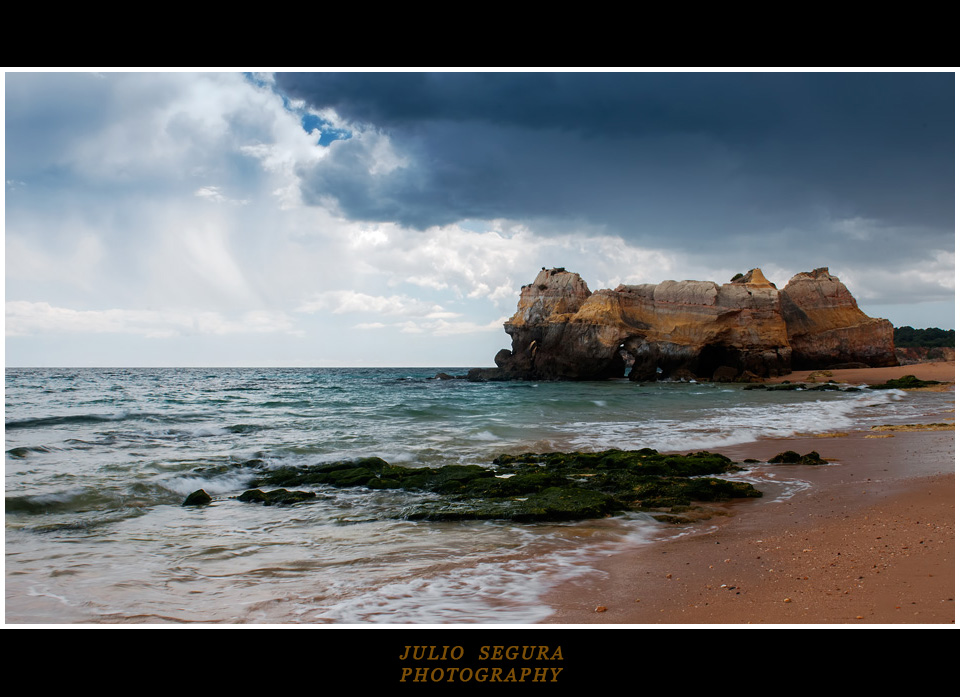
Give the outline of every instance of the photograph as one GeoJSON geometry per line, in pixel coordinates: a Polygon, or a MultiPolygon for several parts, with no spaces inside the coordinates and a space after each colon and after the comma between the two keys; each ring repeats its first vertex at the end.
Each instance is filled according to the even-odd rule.
{"type": "MultiPolygon", "coordinates": [[[[5,625],[16,627],[86,626],[404,628],[929,627],[955,624],[955,69],[623,68],[6,69],[5,74],[5,625]]],[[[481,640],[484,646],[391,645],[390,678],[406,682],[559,682],[576,645],[481,640]]]]}

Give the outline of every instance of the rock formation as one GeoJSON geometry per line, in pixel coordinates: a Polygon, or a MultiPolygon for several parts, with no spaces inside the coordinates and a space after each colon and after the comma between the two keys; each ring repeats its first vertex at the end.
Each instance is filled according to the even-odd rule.
{"type": "Polygon", "coordinates": [[[503,326],[512,339],[512,350],[503,349],[495,358],[497,369],[474,369],[468,377],[477,380],[540,379],[593,380],[624,376],[627,363],[632,361],[630,380],[682,379],[747,380],[784,374],[794,368],[821,368],[844,362],[860,362],[875,366],[896,365],[892,326],[888,321],[868,318],[858,307],[850,292],[824,268],[796,275],[781,292],[756,269],[723,286],[709,281],[665,281],[659,284],[622,285],[613,290],[590,291],[578,274],[558,268],[541,270],[533,284],[522,287],[516,314],[503,326]]]}
{"type": "Polygon", "coordinates": [[[799,273],[792,278],[781,294],[781,304],[793,353],[793,365],[796,369],[819,368],[838,363],[858,362],[873,366],[898,365],[893,344],[893,326],[888,320],[870,318],[861,311],[847,288],[824,267],[808,273],[799,273]]]}
{"type": "Polygon", "coordinates": [[[955,361],[955,348],[949,347],[895,347],[897,359],[900,365],[910,365],[924,362],[947,361],[955,361]]]}

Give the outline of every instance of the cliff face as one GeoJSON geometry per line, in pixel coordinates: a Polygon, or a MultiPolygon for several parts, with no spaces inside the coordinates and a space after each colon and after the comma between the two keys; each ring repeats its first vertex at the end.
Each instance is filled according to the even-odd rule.
{"type": "Polygon", "coordinates": [[[532,285],[522,287],[517,313],[503,326],[512,339],[512,352],[501,351],[494,360],[508,378],[531,379],[601,379],[624,376],[625,364],[619,353],[620,334],[616,328],[616,308],[605,306],[604,297],[611,291],[602,291],[592,294],[578,274],[559,269],[542,269],[532,285]]]}
{"type": "Polygon", "coordinates": [[[834,363],[855,361],[876,365],[895,364],[890,322],[870,319],[859,310],[847,289],[824,269],[796,276],[782,293],[757,269],[723,286],[704,281],[670,281],[591,292],[579,275],[562,269],[542,269],[533,284],[523,287],[516,314],[503,326],[512,339],[512,350],[502,350],[495,358],[498,368],[472,371],[473,379],[552,379],[589,380],[624,376],[626,360],[632,360],[630,380],[693,378],[721,380],[746,379],[784,374],[794,367],[799,353],[803,367],[824,367],[834,363]]]}
{"type": "Polygon", "coordinates": [[[800,369],[824,367],[829,364],[859,362],[874,366],[898,365],[894,348],[892,324],[888,320],[870,318],[858,308],[856,301],[845,286],[824,267],[808,273],[799,273],[792,278],[782,292],[783,315],[786,322],[790,343],[794,350],[794,367],[800,369]]]}

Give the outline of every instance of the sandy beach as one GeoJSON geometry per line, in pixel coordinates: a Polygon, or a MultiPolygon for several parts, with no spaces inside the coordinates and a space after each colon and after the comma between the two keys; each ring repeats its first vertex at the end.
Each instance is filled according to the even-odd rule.
{"type": "MultiPolygon", "coordinates": [[[[557,611],[545,622],[567,624],[945,624],[955,623],[954,430],[938,431],[852,432],[837,438],[807,437],[761,441],[717,450],[735,459],[753,458],[764,461],[789,448],[804,454],[812,449],[841,466],[780,466],[778,473],[810,482],[807,489],[783,501],[762,500],[731,503],[728,516],[714,517],[699,529],[685,528],[686,534],[607,559],[599,568],[605,573],[556,588],[546,600],[557,611]]],[[[953,361],[884,368],[836,371],[816,379],[873,384],[910,374],[919,378],[955,382],[953,361]]],[[[806,381],[812,371],[803,371],[773,380],[806,381]]],[[[954,413],[929,415],[929,422],[953,421],[954,413]]]]}

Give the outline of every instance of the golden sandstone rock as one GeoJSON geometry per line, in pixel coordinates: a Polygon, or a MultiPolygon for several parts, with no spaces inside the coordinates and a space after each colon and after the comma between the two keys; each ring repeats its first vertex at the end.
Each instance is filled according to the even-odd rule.
{"type": "Polygon", "coordinates": [[[794,353],[794,367],[799,369],[825,367],[830,364],[857,362],[873,366],[897,365],[893,343],[893,326],[888,320],[870,318],[861,311],[847,288],[825,268],[795,275],[781,293],[782,312],[788,328],[789,340],[794,353]]]}
{"type": "Polygon", "coordinates": [[[512,350],[499,352],[495,360],[499,368],[471,370],[470,379],[601,379],[623,376],[629,363],[631,380],[675,378],[717,380],[746,380],[785,374],[792,369],[825,368],[835,364],[855,362],[874,366],[895,365],[892,325],[888,321],[866,317],[844,285],[824,268],[796,275],[781,292],[757,268],[723,286],[709,281],[665,281],[659,284],[627,285],[591,292],[578,274],[556,268],[542,269],[533,283],[522,288],[516,314],[503,326],[512,339],[512,350]]]}

